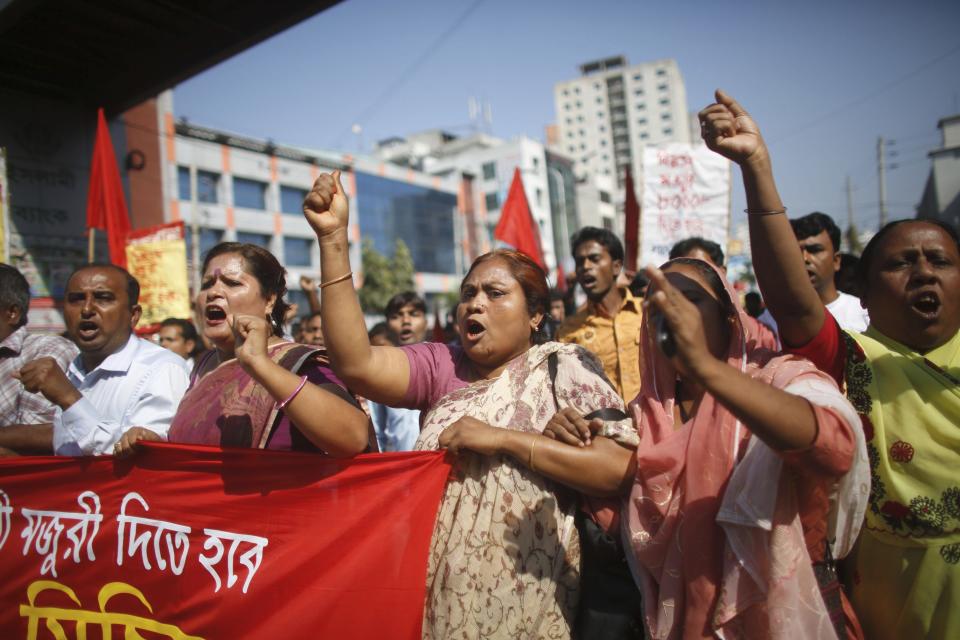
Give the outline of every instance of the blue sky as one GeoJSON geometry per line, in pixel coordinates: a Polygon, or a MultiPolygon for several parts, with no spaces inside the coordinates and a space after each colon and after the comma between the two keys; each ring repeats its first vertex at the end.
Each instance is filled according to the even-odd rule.
{"type": "MultiPolygon", "coordinates": [[[[284,143],[356,152],[360,143],[368,150],[375,140],[439,126],[465,133],[470,95],[492,103],[494,135],[505,137],[523,134],[542,140],[544,126],[554,120],[553,85],[577,75],[580,62],[622,53],[632,62],[675,57],[685,80],[689,110],[697,111],[711,101],[714,87],[723,87],[753,113],[770,145],[783,198],[793,216],[819,209],[845,220],[845,175],[851,175],[858,225],[877,224],[876,140],[879,135],[896,141],[887,186],[890,218],[909,216],[920,198],[929,167],[926,152],[939,145],[938,119],[960,112],[960,2],[821,1],[713,2],[688,1],[660,2],[510,0],[347,0],[176,87],[175,112],[193,122],[284,143]],[[360,141],[350,130],[357,121],[364,127],[360,141]]],[[[734,211],[744,208],[738,175],[734,189],[734,211]]]]}

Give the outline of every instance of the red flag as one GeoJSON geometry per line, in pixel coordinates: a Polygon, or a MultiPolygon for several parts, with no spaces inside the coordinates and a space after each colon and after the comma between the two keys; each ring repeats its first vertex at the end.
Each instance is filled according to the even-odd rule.
{"type": "Polygon", "coordinates": [[[437,343],[445,343],[445,333],[439,312],[439,306],[435,306],[435,312],[434,323],[432,331],[432,337],[431,341],[437,343]]]}
{"type": "Polygon", "coordinates": [[[107,229],[110,262],[119,266],[126,267],[125,247],[130,224],[119,171],[112,143],[102,107],[98,111],[98,123],[92,160],[87,205],[87,229],[107,229]]]}
{"type": "Polygon", "coordinates": [[[498,223],[494,231],[494,238],[511,245],[519,251],[529,256],[546,271],[546,266],[541,247],[537,225],[533,219],[524,191],[519,168],[515,170],[508,196],[501,209],[501,215],[498,223]]]}
{"type": "Polygon", "coordinates": [[[637,269],[639,225],[640,208],[634,190],[634,185],[629,164],[627,165],[625,180],[625,228],[624,232],[625,240],[625,270],[630,273],[635,273],[637,269]]]}
{"type": "Polygon", "coordinates": [[[560,291],[564,293],[567,291],[567,283],[565,273],[562,265],[558,265],[557,269],[556,288],[560,291]]]}

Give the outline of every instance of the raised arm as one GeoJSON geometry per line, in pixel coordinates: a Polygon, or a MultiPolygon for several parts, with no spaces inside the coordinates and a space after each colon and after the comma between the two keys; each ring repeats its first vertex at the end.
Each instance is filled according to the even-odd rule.
{"type": "Polygon", "coordinates": [[[325,345],[330,357],[333,370],[354,391],[369,399],[389,405],[399,403],[406,393],[410,376],[408,360],[402,350],[394,347],[372,347],[368,339],[362,310],[350,276],[349,245],[348,238],[349,204],[340,179],[340,171],[318,177],[303,206],[305,217],[317,235],[321,254],[321,313],[325,345]]]}
{"type": "Polygon", "coordinates": [[[314,279],[307,276],[301,276],[299,281],[303,292],[306,297],[311,315],[321,311],[317,287],[319,283],[314,279]]]}
{"type": "Polygon", "coordinates": [[[278,403],[286,402],[282,410],[296,427],[315,445],[335,457],[349,457],[362,452],[368,443],[367,417],[342,388],[334,384],[315,385],[302,380],[298,374],[287,370],[270,359],[267,353],[267,337],[271,330],[263,317],[239,316],[232,320],[237,343],[236,356],[244,370],[265,387],[278,403]]]}
{"type": "Polygon", "coordinates": [[[788,346],[801,346],[817,335],[824,322],[824,307],[808,277],[800,251],[775,184],[769,152],[755,122],[739,104],[721,90],[716,90],[716,102],[700,112],[701,134],[709,148],[740,165],[746,195],[753,267],[764,301],[777,322],[781,341],[788,346]]]}

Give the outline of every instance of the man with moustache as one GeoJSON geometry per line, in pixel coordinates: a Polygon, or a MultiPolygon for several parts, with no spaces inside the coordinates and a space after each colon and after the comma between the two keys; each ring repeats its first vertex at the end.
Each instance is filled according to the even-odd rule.
{"type": "Polygon", "coordinates": [[[618,287],[616,283],[622,269],[624,251],[621,241],[610,231],[594,227],[584,227],[573,236],[571,246],[575,261],[577,280],[587,296],[588,302],[579,312],[566,318],[558,331],[557,338],[560,342],[576,343],[593,352],[602,362],[606,375],[625,402],[630,402],[640,392],[640,331],[642,320],[641,300],[633,296],[628,287],[618,287]]]}
{"type": "MultiPolygon", "coordinates": [[[[64,303],[64,315],[68,333],[81,352],[63,373],[52,358],[40,358],[25,365],[17,374],[27,391],[39,393],[59,408],[51,424],[43,426],[44,450],[60,455],[97,455],[113,452],[122,439],[131,444],[139,440],[144,429],[165,436],[180,400],[188,385],[188,371],[185,361],[175,353],[137,337],[133,331],[140,317],[139,282],[125,270],[112,264],[90,264],[77,268],[68,280],[64,303]]],[[[0,440],[0,445],[16,450],[13,446],[0,440]]]]}

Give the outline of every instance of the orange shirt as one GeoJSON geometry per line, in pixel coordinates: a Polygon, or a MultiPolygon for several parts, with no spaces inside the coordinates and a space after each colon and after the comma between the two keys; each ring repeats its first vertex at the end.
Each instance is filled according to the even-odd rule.
{"type": "Polygon", "coordinates": [[[588,302],[586,306],[574,315],[567,317],[558,330],[557,339],[562,342],[579,344],[595,354],[600,360],[607,376],[620,396],[629,404],[640,392],[640,331],[643,319],[641,300],[633,296],[627,288],[619,288],[624,301],[614,317],[609,317],[599,305],[588,302]]]}

